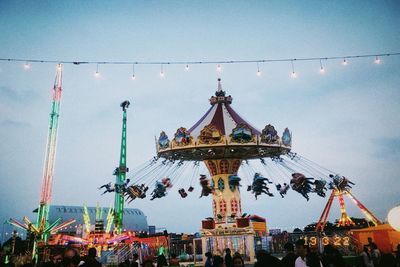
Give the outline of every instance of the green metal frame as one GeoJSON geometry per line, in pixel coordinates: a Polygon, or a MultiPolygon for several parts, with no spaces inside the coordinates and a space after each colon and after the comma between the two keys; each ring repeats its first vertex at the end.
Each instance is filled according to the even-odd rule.
{"type": "Polygon", "coordinates": [[[126,177],[126,173],[128,170],[126,166],[126,150],[127,144],[126,146],[127,123],[127,114],[126,109],[129,105],[129,101],[126,101],[121,104],[121,106],[123,109],[122,131],[120,151],[120,155],[119,166],[116,170],[114,174],[116,175],[115,195],[114,210],[114,230],[119,234],[121,234],[123,230],[124,201],[124,191],[120,190],[125,182],[126,177]]]}

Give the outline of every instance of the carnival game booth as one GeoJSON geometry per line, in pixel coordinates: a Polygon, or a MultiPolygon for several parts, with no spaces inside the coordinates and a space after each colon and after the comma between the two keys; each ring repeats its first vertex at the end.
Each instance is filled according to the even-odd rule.
{"type": "Polygon", "coordinates": [[[212,252],[213,255],[223,255],[226,248],[230,248],[233,254],[237,252],[241,254],[245,261],[254,261],[256,242],[259,241],[262,236],[266,236],[267,232],[266,223],[266,219],[255,215],[237,218],[229,218],[224,222],[219,221],[216,223],[212,217],[202,221],[201,237],[203,252],[212,252]]]}
{"type": "Polygon", "coordinates": [[[357,240],[358,248],[361,251],[364,245],[368,244],[368,237],[372,238],[373,242],[375,242],[380,250],[384,253],[391,253],[396,250],[397,245],[400,244],[400,233],[394,229],[388,224],[382,224],[380,225],[366,228],[362,229],[353,230],[349,232],[353,237],[353,238],[357,240]]]}

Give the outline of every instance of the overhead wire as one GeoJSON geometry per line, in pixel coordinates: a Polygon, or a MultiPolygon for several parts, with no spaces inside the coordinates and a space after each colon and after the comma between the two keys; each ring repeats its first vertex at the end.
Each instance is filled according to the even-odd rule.
{"type": "Polygon", "coordinates": [[[241,168],[243,171],[245,175],[246,178],[247,176],[247,180],[250,186],[253,183],[251,182],[253,178],[254,174],[252,175],[250,170],[249,169],[248,162],[249,161],[245,160],[241,162],[243,163],[242,164],[241,168]]]}
{"type": "Polygon", "coordinates": [[[303,172],[307,175],[316,176],[321,176],[319,175],[314,175],[317,173],[312,170],[304,165],[298,164],[297,164],[292,160],[288,160],[283,158],[283,163],[290,167],[295,171],[293,172],[303,172]]]}
{"type": "Polygon", "coordinates": [[[156,160],[152,159],[147,161],[143,164],[136,168],[132,171],[130,173],[130,177],[132,181],[135,176],[141,176],[141,173],[152,167],[156,166],[158,159],[156,160]]]}
{"type": "Polygon", "coordinates": [[[137,179],[136,182],[136,183],[140,183],[144,181],[146,181],[147,178],[155,173],[164,167],[166,165],[161,162],[157,162],[156,164],[151,167],[153,168],[149,168],[146,172],[140,173],[141,178],[137,179]]]}
{"type": "Polygon", "coordinates": [[[150,185],[150,184],[154,183],[154,181],[160,178],[160,174],[164,173],[167,170],[173,167],[174,163],[169,161],[166,161],[164,165],[164,163],[161,163],[158,167],[149,173],[147,173],[145,177],[148,178],[148,177],[152,177],[146,184],[150,185]]]}
{"type": "Polygon", "coordinates": [[[112,60],[106,61],[93,61],[71,60],[55,60],[24,58],[0,58],[0,61],[7,62],[13,62],[34,63],[52,63],[61,64],[86,65],[90,64],[107,65],[183,65],[214,64],[232,64],[255,63],[264,63],[283,62],[306,61],[316,61],[320,62],[322,60],[344,60],[348,59],[369,58],[376,58],[383,57],[396,56],[400,55],[400,52],[390,52],[388,53],[367,54],[334,56],[316,57],[289,58],[267,59],[238,60],[214,60],[204,61],[200,60],[190,61],[164,61],[160,60],[152,61],[116,61],[112,60]]]}
{"type": "Polygon", "coordinates": [[[190,162],[186,161],[185,160],[181,166],[180,166],[169,175],[170,178],[172,183],[174,184],[177,178],[178,179],[179,179],[185,171],[190,164],[190,162]]]}
{"type": "Polygon", "coordinates": [[[270,174],[270,176],[272,180],[276,180],[277,179],[281,181],[285,182],[281,175],[279,175],[279,173],[271,167],[269,163],[265,162],[265,158],[263,163],[262,161],[261,163],[268,174],[269,172],[270,174]],[[274,177],[276,178],[273,178],[274,177]]]}
{"type": "Polygon", "coordinates": [[[198,177],[199,176],[200,162],[198,161],[196,161],[192,164],[194,164],[194,171],[192,173],[191,179],[190,179],[189,184],[190,188],[193,184],[193,180],[196,175],[198,177]]]}
{"type": "Polygon", "coordinates": [[[313,166],[307,162],[303,160],[299,159],[298,161],[294,160],[294,163],[298,163],[297,164],[305,166],[318,173],[320,175],[318,176],[326,177],[330,174],[329,173],[327,174],[324,172],[323,172],[317,168],[313,166]]]}
{"type": "Polygon", "coordinates": [[[272,161],[276,164],[271,166],[275,166],[275,169],[282,173],[282,174],[284,177],[288,176],[290,177],[289,181],[291,179],[291,175],[294,171],[294,170],[289,168],[286,166],[282,165],[280,161],[272,161]],[[279,168],[282,166],[284,168],[279,168]]]}
{"type": "Polygon", "coordinates": [[[324,166],[317,164],[319,163],[314,162],[307,158],[301,155],[299,155],[301,159],[305,159],[304,160],[309,162],[319,167],[320,168],[325,170],[332,174],[337,174],[337,173],[324,167],[324,166]]]}

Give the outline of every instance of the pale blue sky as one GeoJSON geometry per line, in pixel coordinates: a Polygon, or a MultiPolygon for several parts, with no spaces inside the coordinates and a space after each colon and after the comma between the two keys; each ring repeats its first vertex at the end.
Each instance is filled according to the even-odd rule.
{"type": "MultiPolygon", "coordinates": [[[[318,57],[400,51],[400,4],[396,1],[260,1],[117,1],[0,1],[0,58],[26,58],[76,60],[117,60],[134,61],[217,60],[318,57]]],[[[222,75],[224,89],[233,96],[233,108],[250,122],[260,128],[271,122],[281,132],[287,126],[293,131],[293,150],[352,179],[357,184],[352,192],[383,220],[390,208],[399,203],[400,118],[397,114],[400,110],[400,57],[388,57],[378,66],[369,59],[350,60],[345,68],[337,61],[325,62],[326,75],[319,75],[319,62],[297,62],[295,66],[299,76],[296,80],[288,78],[292,67],[287,63],[261,64],[262,76],[256,77],[256,64],[224,65],[222,75]]],[[[179,126],[191,127],[209,107],[208,98],[215,92],[217,75],[214,65],[193,65],[188,73],[183,66],[164,66],[165,79],[159,79],[160,66],[136,66],[136,81],[130,80],[131,66],[100,66],[101,79],[93,79],[94,65],[66,65],[64,73],[64,85],[53,195],[53,204],[79,205],[84,204],[109,206],[113,200],[113,195],[101,196],[96,188],[112,178],[111,174],[118,162],[121,121],[120,101],[128,98],[132,103],[128,116],[128,165],[133,168],[155,155],[154,137],[163,129],[171,136],[179,126]]],[[[29,215],[38,203],[50,105],[50,90],[54,80],[55,66],[51,64],[32,64],[31,70],[25,72],[19,63],[0,62],[0,176],[3,192],[0,196],[0,219],[29,215]]],[[[200,220],[211,215],[211,200],[194,195],[182,201],[175,190],[163,201],[134,201],[128,206],[142,209],[148,217],[149,223],[167,227],[171,231],[196,232],[200,227],[200,220]]],[[[286,199],[264,197],[257,201],[248,192],[242,192],[244,210],[267,218],[269,226],[302,226],[318,219],[326,201],[314,195],[307,204],[298,193],[291,192],[286,199]]],[[[350,216],[362,216],[349,201],[350,216]]],[[[338,218],[338,207],[330,218],[338,218]]]]}

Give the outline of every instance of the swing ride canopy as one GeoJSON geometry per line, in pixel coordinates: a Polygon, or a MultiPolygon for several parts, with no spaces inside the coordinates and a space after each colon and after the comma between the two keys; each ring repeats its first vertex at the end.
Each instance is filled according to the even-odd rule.
{"type": "Polygon", "coordinates": [[[209,99],[211,106],[205,114],[192,127],[188,129],[181,127],[177,130],[172,140],[170,140],[165,132],[161,132],[156,144],[158,156],[171,160],[188,160],[199,161],[211,159],[229,158],[240,159],[249,159],[271,157],[275,157],[286,154],[291,150],[291,132],[286,128],[280,138],[273,125],[268,124],[261,132],[236,113],[231,106],[232,100],[231,95],[227,96],[221,85],[220,79],[218,79],[218,88],[214,96],[209,99]]]}

